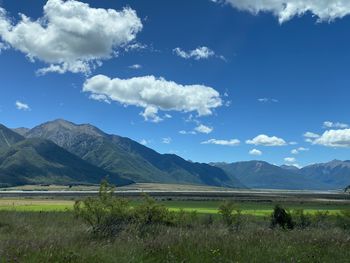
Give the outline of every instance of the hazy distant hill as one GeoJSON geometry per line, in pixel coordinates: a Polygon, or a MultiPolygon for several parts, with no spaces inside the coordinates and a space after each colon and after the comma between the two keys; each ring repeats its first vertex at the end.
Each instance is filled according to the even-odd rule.
{"type": "Polygon", "coordinates": [[[45,123],[34,128],[25,133],[25,136],[29,138],[41,138],[50,140],[85,160],[108,171],[120,174],[136,182],[153,182],[174,183],[201,184],[215,186],[244,187],[236,178],[227,176],[223,170],[206,164],[194,163],[187,161],[178,156],[171,154],[160,154],[155,151],[128,138],[115,135],[110,135],[91,125],[87,124],[78,125],[64,120],[56,120],[54,121],[45,123]]]}
{"type": "Polygon", "coordinates": [[[299,174],[300,173],[314,180],[322,182],[334,188],[339,188],[343,189],[350,184],[350,161],[333,160],[333,161],[326,163],[315,164],[307,166],[299,170],[299,174]]]}
{"type": "Polygon", "coordinates": [[[324,183],[286,169],[261,161],[250,161],[246,162],[240,162],[228,164],[226,163],[214,163],[214,165],[223,169],[228,175],[236,177],[240,181],[245,185],[250,188],[282,189],[328,189],[328,186],[324,183]]]}

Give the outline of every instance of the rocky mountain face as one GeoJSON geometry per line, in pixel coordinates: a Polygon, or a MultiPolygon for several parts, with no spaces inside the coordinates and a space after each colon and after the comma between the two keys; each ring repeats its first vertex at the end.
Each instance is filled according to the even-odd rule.
{"type": "Polygon", "coordinates": [[[107,134],[92,125],[86,124],[79,125],[63,120],[55,120],[35,127],[24,134],[28,138],[40,138],[50,140],[70,152],[78,156],[88,162],[110,172],[117,173],[136,182],[145,182],[197,184],[216,186],[239,187],[243,186],[237,179],[229,177],[222,169],[205,164],[189,162],[176,155],[168,154],[160,154],[153,150],[130,139],[120,136],[107,134]]]}

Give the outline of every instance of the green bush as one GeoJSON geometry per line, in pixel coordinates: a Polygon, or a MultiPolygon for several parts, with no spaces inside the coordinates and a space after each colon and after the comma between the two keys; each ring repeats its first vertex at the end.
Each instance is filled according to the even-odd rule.
{"type": "Polygon", "coordinates": [[[132,212],[131,207],[128,201],[124,199],[113,197],[114,188],[106,182],[103,182],[100,187],[99,194],[97,198],[93,198],[89,197],[82,201],[76,201],[74,206],[74,210],[75,216],[82,219],[91,227],[91,231],[96,234],[104,236],[110,236],[114,235],[123,229],[128,222],[132,219],[132,212]]]}
{"type": "Polygon", "coordinates": [[[137,223],[141,225],[152,225],[157,224],[172,225],[174,222],[174,218],[173,213],[172,213],[164,206],[157,203],[156,200],[148,196],[145,196],[142,204],[136,207],[134,213],[134,217],[137,223]]]}
{"type": "Polygon", "coordinates": [[[271,216],[271,227],[274,228],[277,226],[278,226],[284,229],[293,229],[294,227],[294,223],[293,223],[291,214],[288,212],[283,208],[278,205],[277,204],[274,208],[274,210],[271,216]]]}
{"type": "Polygon", "coordinates": [[[175,213],[174,214],[174,224],[177,226],[183,227],[192,228],[199,222],[198,217],[197,211],[187,212],[182,209],[181,209],[175,213]]]}
{"type": "Polygon", "coordinates": [[[226,201],[219,206],[219,212],[222,216],[223,221],[225,225],[229,227],[230,229],[235,228],[235,230],[237,230],[241,227],[242,221],[242,217],[241,210],[232,202],[226,201]]]}
{"type": "Polygon", "coordinates": [[[337,226],[341,228],[346,230],[350,230],[350,210],[343,210],[340,215],[337,215],[337,226]]]}
{"type": "Polygon", "coordinates": [[[328,221],[329,217],[329,212],[327,211],[318,211],[313,215],[312,219],[312,223],[314,227],[321,228],[327,228],[329,225],[327,221],[328,221]]]}
{"type": "Polygon", "coordinates": [[[305,213],[303,209],[298,209],[293,211],[293,217],[294,225],[299,228],[304,229],[311,226],[312,223],[311,216],[305,213]]]}

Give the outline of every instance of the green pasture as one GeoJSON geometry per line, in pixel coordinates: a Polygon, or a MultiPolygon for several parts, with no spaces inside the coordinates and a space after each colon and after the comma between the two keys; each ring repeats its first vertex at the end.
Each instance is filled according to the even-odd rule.
{"type": "MultiPolygon", "coordinates": [[[[66,200],[35,199],[0,199],[0,210],[29,211],[39,212],[62,211],[73,210],[74,201],[66,200]]],[[[218,214],[218,208],[222,201],[161,201],[161,203],[172,211],[176,212],[182,210],[186,212],[191,212],[195,211],[199,214],[218,214]]],[[[324,212],[328,211],[330,215],[336,214],[345,209],[350,209],[349,205],[342,204],[314,203],[282,203],[281,205],[290,210],[300,209],[304,209],[305,213],[314,214],[319,211],[324,212]]],[[[258,216],[265,216],[270,215],[275,204],[273,203],[245,202],[238,202],[236,208],[241,210],[243,214],[258,216]]],[[[132,205],[137,206],[141,201],[131,201],[132,205]]]]}

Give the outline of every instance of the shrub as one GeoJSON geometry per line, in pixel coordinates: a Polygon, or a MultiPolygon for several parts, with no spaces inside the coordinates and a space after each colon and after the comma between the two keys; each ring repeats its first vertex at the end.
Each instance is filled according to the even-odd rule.
{"type": "Polygon", "coordinates": [[[157,203],[156,200],[148,196],[145,196],[142,204],[136,207],[135,210],[134,215],[136,222],[142,225],[148,225],[159,224],[172,225],[174,220],[173,213],[172,213],[164,206],[157,203]]]}
{"type": "Polygon", "coordinates": [[[293,211],[293,219],[295,226],[300,228],[303,229],[304,229],[310,226],[312,222],[311,219],[310,215],[306,214],[305,214],[303,209],[298,209],[293,211]]]}
{"type": "Polygon", "coordinates": [[[233,202],[226,201],[219,206],[219,212],[222,216],[223,221],[231,230],[233,226],[237,231],[239,229],[242,223],[242,219],[241,210],[238,208],[236,206],[233,202]]]}
{"type": "Polygon", "coordinates": [[[345,210],[341,211],[341,214],[337,215],[337,218],[336,223],[337,221],[337,226],[343,229],[348,230],[350,229],[350,210],[345,210]]]}
{"type": "Polygon", "coordinates": [[[277,226],[278,226],[284,229],[293,229],[294,227],[294,223],[293,223],[291,214],[288,212],[283,208],[278,205],[277,204],[274,208],[274,210],[271,216],[271,227],[274,228],[277,226]]]}
{"type": "Polygon", "coordinates": [[[178,212],[174,213],[174,224],[181,227],[185,227],[190,228],[194,227],[197,222],[199,221],[197,211],[195,211],[187,212],[182,209],[181,208],[178,212]]]}
{"type": "Polygon", "coordinates": [[[312,222],[315,227],[322,228],[326,228],[330,225],[328,223],[327,225],[327,220],[329,217],[329,212],[327,211],[318,211],[313,215],[313,219],[312,222]]]}
{"type": "Polygon", "coordinates": [[[76,201],[74,206],[74,210],[75,216],[82,219],[90,226],[93,233],[104,236],[110,236],[114,235],[123,229],[124,226],[131,220],[132,216],[132,211],[129,203],[126,199],[117,198],[113,196],[114,188],[106,182],[102,182],[100,186],[99,194],[97,198],[93,198],[89,197],[82,201],[76,201]]]}

